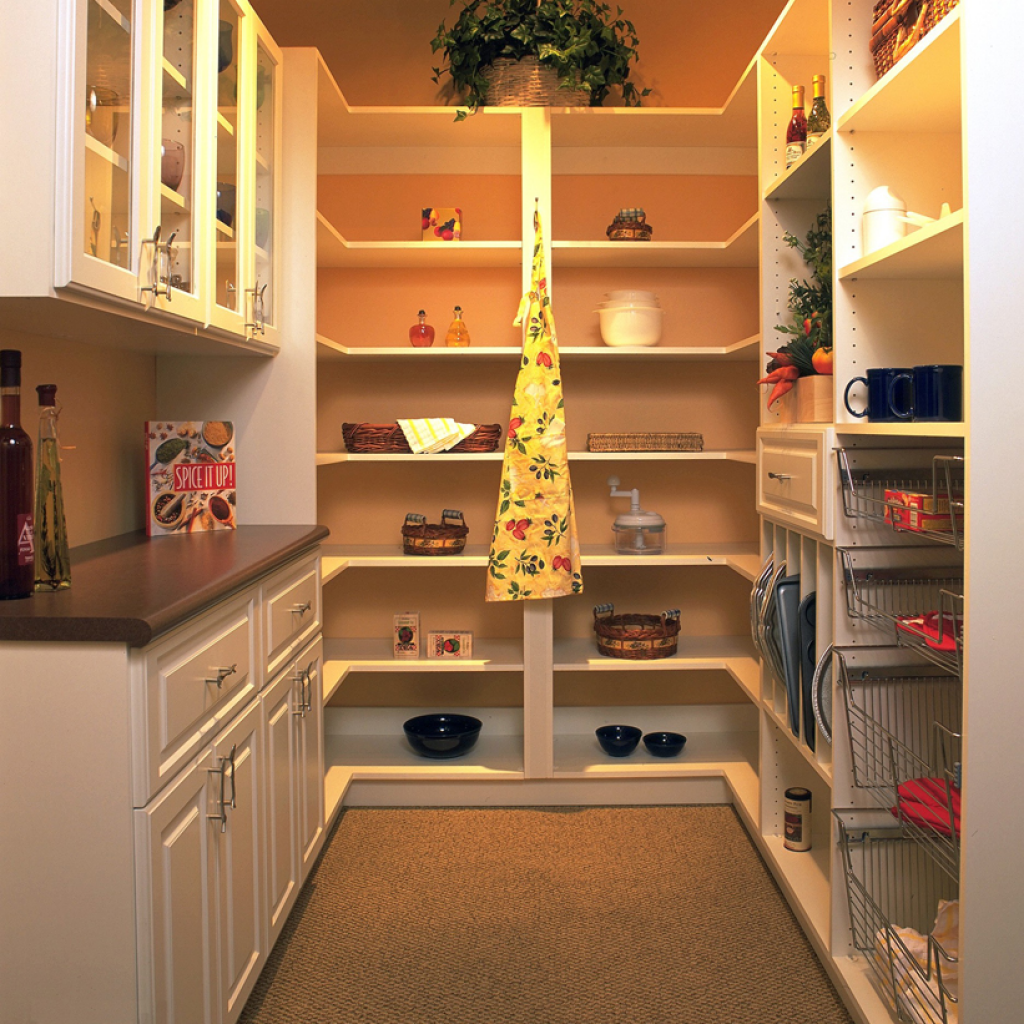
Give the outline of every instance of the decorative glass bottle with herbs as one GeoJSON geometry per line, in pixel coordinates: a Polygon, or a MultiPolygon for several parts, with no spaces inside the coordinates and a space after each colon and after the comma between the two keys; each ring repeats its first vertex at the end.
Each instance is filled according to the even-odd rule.
{"type": "Polygon", "coordinates": [[[433,345],[435,334],[434,328],[430,325],[426,323],[426,315],[425,311],[421,309],[418,313],[418,322],[409,329],[409,334],[410,342],[413,347],[429,347],[433,345]]]}
{"type": "Polygon", "coordinates": [[[807,131],[807,122],[804,109],[804,86],[798,85],[792,87],[792,116],[787,128],[786,141],[786,166],[788,167],[800,159],[806,149],[807,131]]]}
{"type": "Polygon", "coordinates": [[[808,149],[819,141],[831,125],[831,116],[826,104],[825,95],[825,75],[813,75],[813,100],[811,109],[807,116],[807,126],[806,145],[808,149]]]}
{"type": "Polygon", "coordinates": [[[34,561],[32,444],[20,422],[21,351],[7,349],[0,351],[0,599],[30,598],[33,590],[34,561]]]}
{"type": "Polygon", "coordinates": [[[468,329],[462,318],[462,310],[460,306],[454,307],[454,318],[447,332],[445,342],[447,347],[466,347],[470,346],[470,337],[468,329]]]}
{"type": "Polygon", "coordinates": [[[35,591],[50,592],[69,588],[71,584],[70,559],[62,491],[57,423],[59,412],[55,400],[56,385],[48,384],[36,387],[39,398],[39,425],[37,475],[35,506],[35,591]]]}

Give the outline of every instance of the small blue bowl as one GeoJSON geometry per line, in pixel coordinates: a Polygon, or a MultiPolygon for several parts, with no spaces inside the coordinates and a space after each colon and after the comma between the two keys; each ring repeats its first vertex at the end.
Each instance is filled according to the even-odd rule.
{"type": "Polygon", "coordinates": [[[643,741],[648,751],[653,755],[659,757],[671,757],[678,756],[682,751],[686,742],[686,736],[673,732],[653,732],[643,735],[643,741]]]}
{"type": "Polygon", "coordinates": [[[445,759],[461,756],[473,748],[479,736],[482,726],[482,721],[472,716],[451,713],[441,713],[417,716],[404,722],[404,731],[410,745],[417,754],[426,758],[445,759]]]}
{"type": "Polygon", "coordinates": [[[638,745],[642,735],[642,730],[635,727],[623,725],[607,725],[597,729],[596,734],[602,748],[608,755],[616,757],[623,757],[632,753],[638,745]]]}

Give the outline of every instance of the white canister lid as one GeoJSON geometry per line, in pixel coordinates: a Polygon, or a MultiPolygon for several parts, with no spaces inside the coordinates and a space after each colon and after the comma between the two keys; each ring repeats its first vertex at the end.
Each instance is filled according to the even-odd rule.
{"type": "Polygon", "coordinates": [[[906,213],[906,204],[900,197],[891,192],[888,186],[883,185],[876,188],[870,192],[865,201],[863,209],[863,214],[882,211],[896,211],[906,213]]]}
{"type": "Polygon", "coordinates": [[[615,520],[612,528],[616,531],[630,531],[641,529],[653,532],[658,532],[665,529],[666,523],[662,516],[654,512],[643,510],[638,510],[621,514],[615,520]]]}

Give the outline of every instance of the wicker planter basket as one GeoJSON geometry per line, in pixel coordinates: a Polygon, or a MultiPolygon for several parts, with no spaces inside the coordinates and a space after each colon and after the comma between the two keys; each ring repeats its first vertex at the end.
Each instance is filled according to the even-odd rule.
{"type": "Polygon", "coordinates": [[[703,435],[699,433],[590,433],[588,437],[588,450],[592,452],[668,452],[687,451],[698,452],[703,450],[703,435]]]}
{"type": "Polygon", "coordinates": [[[581,107],[590,106],[590,94],[587,90],[569,87],[560,88],[560,80],[554,68],[541,64],[536,57],[526,56],[517,61],[503,58],[498,59],[482,73],[487,82],[486,106],[550,106],[581,107]]]}
{"type": "Polygon", "coordinates": [[[679,618],[680,612],[676,609],[664,611],[660,616],[644,614],[614,614],[614,607],[611,603],[594,607],[595,627],[599,654],[610,657],[631,660],[651,660],[670,657],[676,653],[680,626],[679,618]]]}
{"type": "Polygon", "coordinates": [[[462,511],[445,508],[442,513],[442,520],[440,524],[428,524],[424,515],[412,513],[407,514],[402,530],[404,553],[408,555],[435,556],[443,556],[459,554],[464,550],[468,531],[462,511]]]}
{"type": "MultiPolygon", "coordinates": [[[[344,445],[347,451],[354,454],[411,453],[411,449],[399,424],[342,423],[344,445]]],[[[475,432],[445,453],[480,453],[497,451],[500,440],[502,427],[498,424],[476,425],[475,432]]]]}
{"type": "Polygon", "coordinates": [[[958,0],[880,0],[874,5],[870,46],[878,78],[882,77],[958,4],[958,0]]]}

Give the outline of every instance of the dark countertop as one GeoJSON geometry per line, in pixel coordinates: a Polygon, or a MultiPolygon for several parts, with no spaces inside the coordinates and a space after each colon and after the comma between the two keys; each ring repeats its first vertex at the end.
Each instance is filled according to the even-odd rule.
{"type": "Polygon", "coordinates": [[[116,642],[139,648],[231,593],[239,591],[285,562],[320,543],[330,532],[323,526],[241,526],[234,530],[147,539],[143,531],[127,534],[71,549],[72,587],[56,594],[37,594],[28,599],[0,601],[0,641],[116,642]]]}

